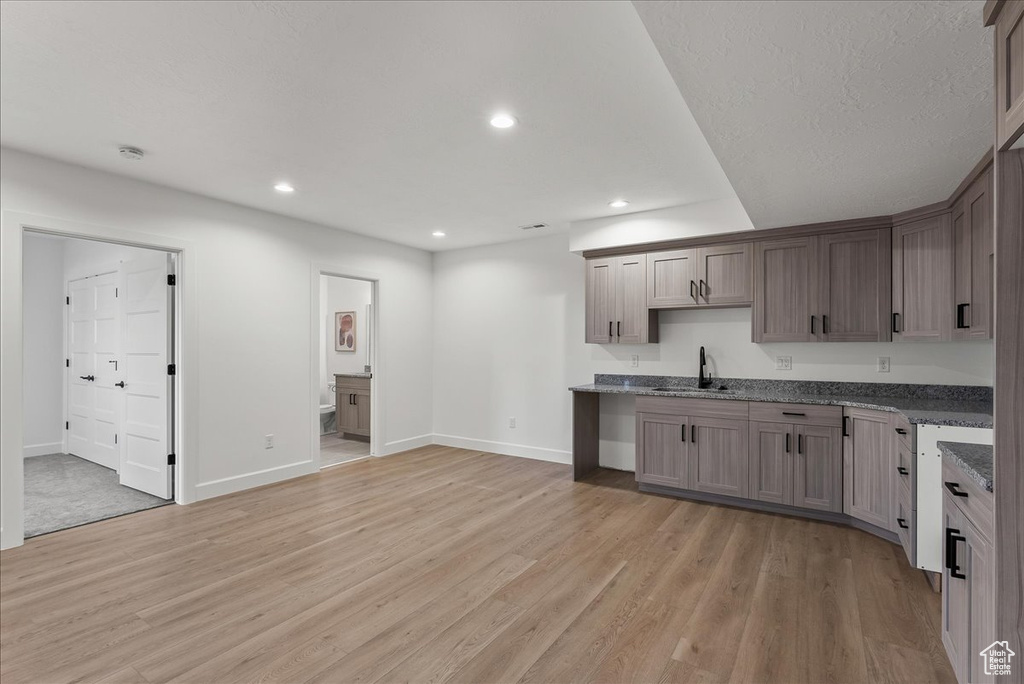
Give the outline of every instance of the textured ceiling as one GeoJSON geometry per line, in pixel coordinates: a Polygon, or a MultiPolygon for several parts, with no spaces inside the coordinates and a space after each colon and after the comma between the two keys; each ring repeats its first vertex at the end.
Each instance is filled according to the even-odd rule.
{"type": "Polygon", "coordinates": [[[981,25],[982,1],[918,2],[909,1],[833,2],[635,2],[636,9],[755,226],[761,228],[892,213],[945,199],[992,144],[992,52],[990,31],[981,25]]]}
{"type": "Polygon", "coordinates": [[[608,200],[629,197],[633,211],[736,196],[630,2],[595,3],[63,2],[4,2],[0,11],[0,142],[7,146],[427,249],[458,247],[538,235],[516,226],[543,221],[559,231],[571,221],[609,215],[608,200]],[[502,132],[486,124],[492,112],[504,108],[521,119],[518,127],[502,132]],[[115,151],[122,144],[138,145],[148,153],[142,162],[123,161],[115,151]],[[270,190],[277,180],[290,180],[298,191],[285,197],[270,190]],[[437,228],[449,233],[443,241],[429,236],[437,228]]]}

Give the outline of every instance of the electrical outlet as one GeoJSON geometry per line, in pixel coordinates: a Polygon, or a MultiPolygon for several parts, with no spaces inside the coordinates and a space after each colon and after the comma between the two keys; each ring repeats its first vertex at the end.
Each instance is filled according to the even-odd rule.
{"type": "Polygon", "coordinates": [[[882,373],[886,373],[890,372],[890,357],[877,357],[877,372],[882,373]]]}
{"type": "Polygon", "coordinates": [[[775,362],[775,366],[776,370],[792,370],[792,356],[776,356],[775,362]]]}
{"type": "Polygon", "coordinates": [[[265,436],[265,449],[270,449],[274,448],[274,434],[269,434],[265,436]]]}
{"type": "Polygon", "coordinates": [[[509,428],[514,429],[516,428],[516,418],[514,417],[510,417],[509,420],[509,428]]]}
{"type": "Polygon", "coordinates": [[[633,354],[630,358],[630,366],[634,368],[637,368],[639,364],[639,355],[635,354],[633,354]]]}

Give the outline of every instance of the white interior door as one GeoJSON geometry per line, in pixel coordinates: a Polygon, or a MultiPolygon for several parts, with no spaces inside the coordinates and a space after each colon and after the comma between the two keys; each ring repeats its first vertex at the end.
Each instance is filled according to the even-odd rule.
{"type": "Polygon", "coordinates": [[[119,461],[118,428],[120,421],[121,396],[115,386],[119,361],[121,337],[116,272],[74,280],[68,282],[68,412],[68,452],[112,469],[117,469],[119,461]]]}
{"type": "Polygon", "coordinates": [[[121,484],[166,499],[172,498],[172,475],[169,463],[171,415],[169,363],[171,344],[171,290],[167,277],[171,270],[171,256],[165,253],[155,252],[122,263],[120,295],[123,312],[122,340],[123,360],[120,380],[126,384],[120,390],[123,394],[123,424],[119,471],[121,484]]]}

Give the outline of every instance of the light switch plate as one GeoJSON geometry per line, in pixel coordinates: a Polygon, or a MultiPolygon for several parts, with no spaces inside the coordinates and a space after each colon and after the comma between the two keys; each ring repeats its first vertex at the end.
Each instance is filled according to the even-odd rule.
{"type": "Polygon", "coordinates": [[[274,448],[274,434],[269,434],[264,437],[265,449],[270,449],[274,448]]]}
{"type": "Polygon", "coordinates": [[[516,428],[516,418],[514,417],[510,417],[509,420],[509,428],[514,429],[516,428]]]}
{"type": "Polygon", "coordinates": [[[776,370],[792,370],[792,356],[776,356],[775,362],[775,366],[776,370]]]}
{"type": "Polygon", "coordinates": [[[890,372],[890,357],[877,357],[877,372],[882,373],[886,373],[890,372]]]}

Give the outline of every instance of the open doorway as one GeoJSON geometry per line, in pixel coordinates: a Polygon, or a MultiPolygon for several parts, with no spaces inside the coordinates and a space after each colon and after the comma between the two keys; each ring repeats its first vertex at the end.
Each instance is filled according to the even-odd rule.
{"type": "Polygon", "coordinates": [[[29,231],[23,237],[24,387],[23,455],[24,459],[24,521],[26,538],[173,503],[174,358],[174,321],[175,255],[164,251],[29,231]]]}
{"type": "Polygon", "coordinates": [[[320,467],[324,468],[371,456],[372,383],[374,336],[373,281],[321,273],[319,277],[320,361],[319,385],[320,389],[320,467]]]}

